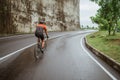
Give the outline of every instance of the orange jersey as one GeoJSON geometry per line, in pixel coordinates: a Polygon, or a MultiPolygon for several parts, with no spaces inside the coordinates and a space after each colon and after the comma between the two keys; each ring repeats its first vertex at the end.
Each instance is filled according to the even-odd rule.
{"type": "Polygon", "coordinates": [[[47,30],[47,28],[45,24],[38,24],[37,27],[41,27],[45,30],[47,30]]]}

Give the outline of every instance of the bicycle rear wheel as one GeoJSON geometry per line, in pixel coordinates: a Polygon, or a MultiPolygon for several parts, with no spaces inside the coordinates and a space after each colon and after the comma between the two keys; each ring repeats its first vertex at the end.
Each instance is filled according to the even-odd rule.
{"type": "Polygon", "coordinates": [[[44,48],[42,49],[43,51],[44,54],[47,46],[47,42],[45,40],[44,48]]]}
{"type": "Polygon", "coordinates": [[[41,50],[40,46],[41,48],[40,44],[38,48],[38,43],[36,46],[35,44],[34,51],[34,56],[36,60],[40,59],[41,58],[43,54],[42,55],[41,50]]]}

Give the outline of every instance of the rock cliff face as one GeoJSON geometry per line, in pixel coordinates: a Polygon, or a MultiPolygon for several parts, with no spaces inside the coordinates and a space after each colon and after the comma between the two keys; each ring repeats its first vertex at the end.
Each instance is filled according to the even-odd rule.
{"type": "MultiPolygon", "coordinates": [[[[34,22],[35,22],[42,18],[45,18],[46,23],[48,27],[48,30],[51,31],[61,31],[72,30],[76,30],[80,28],[79,21],[79,0],[10,0],[10,3],[8,4],[12,4],[10,6],[10,14],[11,20],[10,18],[11,22],[10,20],[11,26],[12,24],[14,28],[15,26],[16,31],[19,32],[27,32],[34,31],[35,27],[32,26],[34,26],[34,22]]],[[[7,1],[9,0],[5,0],[7,1]]]]}

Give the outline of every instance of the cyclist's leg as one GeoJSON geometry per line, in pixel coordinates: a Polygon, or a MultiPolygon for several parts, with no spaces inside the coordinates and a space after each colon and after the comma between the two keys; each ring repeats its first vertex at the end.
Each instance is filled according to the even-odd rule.
{"type": "Polygon", "coordinates": [[[38,38],[38,44],[40,42],[40,38],[38,38]]]}
{"type": "Polygon", "coordinates": [[[45,41],[43,40],[42,40],[42,47],[43,49],[45,45],[45,41]]]}
{"type": "Polygon", "coordinates": [[[38,36],[38,44],[40,44],[40,38],[38,36]]]}
{"type": "Polygon", "coordinates": [[[42,48],[44,48],[45,41],[44,40],[44,35],[42,33],[41,38],[42,44],[42,48]]]}
{"type": "Polygon", "coordinates": [[[40,34],[36,32],[35,31],[35,35],[37,38],[37,44],[40,45],[40,34]]]}

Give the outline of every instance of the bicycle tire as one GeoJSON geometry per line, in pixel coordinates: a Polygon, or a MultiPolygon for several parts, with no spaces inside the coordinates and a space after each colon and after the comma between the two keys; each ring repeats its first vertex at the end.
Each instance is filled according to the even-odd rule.
{"type": "Polygon", "coordinates": [[[44,48],[42,50],[44,55],[46,48],[47,50],[46,46],[47,48],[47,42],[45,40],[44,48]]]}
{"type": "Polygon", "coordinates": [[[34,50],[34,56],[36,60],[37,60],[43,57],[43,55],[45,52],[47,45],[47,41],[45,41],[45,45],[43,50],[41,47],[41,43],[39,46],[40,46],[38,49],[38,44],[35,45],[34,50]],[[43,52],[42,53],[42,51],[43,51],[43,52]]]}
{"type": "Polygon", "coordinates": [[[42,49],[38,48],[38,44],[36,44],[34,48],[34,56],[36,60],[40,59],[41,58],[43,54],[42,55],[41,50],[42,49]]]}
{"type": "Polygon", "coordinates": [[[45,41],[45,47],[44,45],[45,50],[44,48],[45,51],[47,48],[47,41],[45,41]]]}

